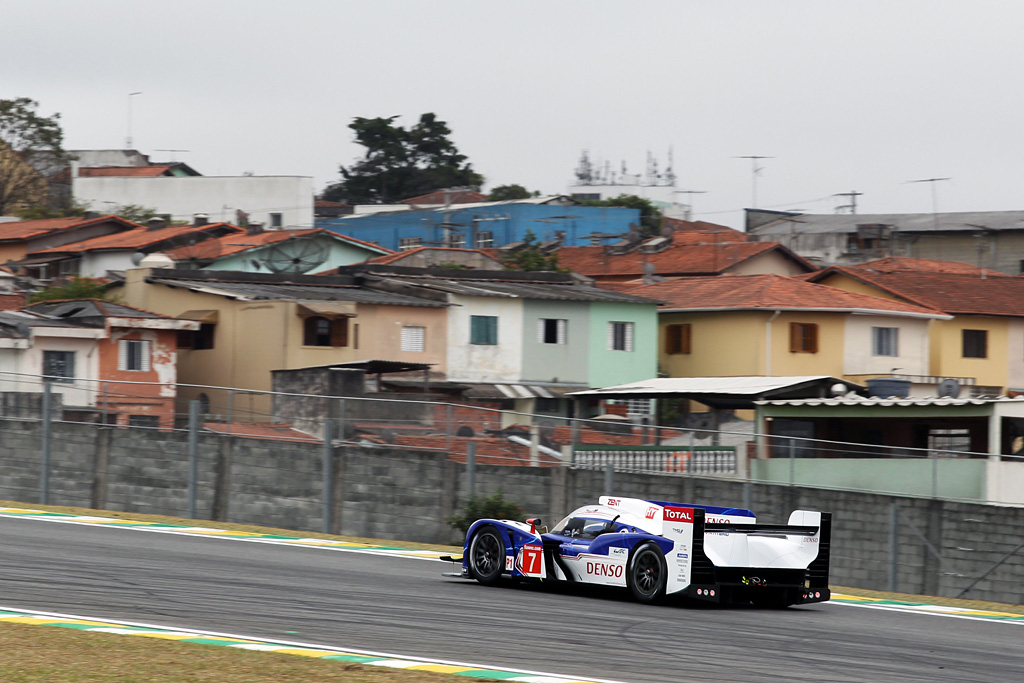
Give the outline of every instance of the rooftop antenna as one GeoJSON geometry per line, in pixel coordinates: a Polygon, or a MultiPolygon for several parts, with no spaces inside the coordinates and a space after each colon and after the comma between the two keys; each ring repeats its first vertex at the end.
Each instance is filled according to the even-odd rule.
{"type": "Polygon", "coordinates": [[[938,230],[937,207],[937,198],[936,183],[940,181],[947,181],[952,179],[947,177],[945,178],[932,178],[907,181],[909,183],[931,183],[931,189],[933,212],[933,224],[936,231],[938,230]]]}
{"type": "Polygon", "coordinates": [[[837,193],[832,196],[839,197],[849,197],[850,200],[848,204],[841,205],[836,207],[836,212],[840,213],[848,209],[852,215],[856,215],[857,209],[857,197],[863,195],[863,193],[856,191],[851,191],[844,193],[837,193]]]}
{"type": "Polygon", "coordinates": [[[132,92],[127,95],[127,118],[126,149],[133,149],[132,126],[132,97],[136,95],[143,94],[141,90],[140,91],[132,92]]]}
{"type": "Polygon", "coordinates": [[[171,154],[171,161],[176,163],[177,159],[177,153],[189,153],[191,150],[181,149],[157,149],[153,151],[172,153],[171,154]]]}
{"type": "Polygon", "coordinates": [[[692,195],[706,193],[707,191],[678,190],[677,190],[673,193],[680,194],[684,194],[689,195],[687,202],[687,216],[686,220],[692,220],[693,214],[694,216],[692,195]]]}
{"type": "Polygon", "coordinates": [[[758,165],[758,160],[763,159],[770,159],[775,157],[770,156],[752,155],[735,156],[732,158],[750,159],[752,163],[752,208],[757,208],[757,179],[761,171],[764,170],[763,167],[758,165]]]}

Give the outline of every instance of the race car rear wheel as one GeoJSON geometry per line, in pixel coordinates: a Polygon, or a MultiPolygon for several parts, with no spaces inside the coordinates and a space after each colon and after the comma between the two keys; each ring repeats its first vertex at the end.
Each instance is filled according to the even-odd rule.
{"type": "Polygon", "coordinates": [[[505,562],[505,544],[497,529],[492,526],[484,526],[475,532],[469,547],[468,564],[470,575],[483,585],[495,585],[500,582],[505,562]]]}
{"type": "Polygon", "coordinates": [[[659,548],[652,544],[646,544],[637,549],[630,560],[628,572],[628,584],[636,600],[643,603],[656,603],[664,597],[667,578],[667,566],[663,554],[659,548]]]}

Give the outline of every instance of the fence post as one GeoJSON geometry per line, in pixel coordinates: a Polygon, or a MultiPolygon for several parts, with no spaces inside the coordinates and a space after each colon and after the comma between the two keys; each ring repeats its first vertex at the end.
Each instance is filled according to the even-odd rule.
{"type": "Polygon", "coordinates": [[[579,420],[577,419],[571,419],[570,426],[570,463],[575,463],[575,458],[576,446],[579,440],[580,431],[579,420]]]}
{"type": "Polygon", "coordinates": [[[451,453],[453,432],[452,427],[453,427],[452,423],[453,411],[452,406],[450,403],[445,406],[445,422],[446,444],[446,453],[451,453]]]}
{"type": "Polygon", "coordinates": [[[200,403],[196,399],[189,402],[188,451],[189,458],[188,475],[188,518],[197,519],[197,490],[198,468],[198,436],[200,409],[200,403]]]}
{"type": "Polygon", "coordinates": [[[322,466],[322,492],[323,506],[322,519],[323,523],[322,532],[330,535],[333,523],[333,444],[333,421],[328,418],[324,420],[323,433],[322,466]]]}
{"type": "Polygon", "coordinates": [[[791,438],[789,440],[789,485],[793,487],[795,480],[795,439],[791,438]]]}
{"type": "Polygon", "coordinates": [[[539,442],[540,440],[539,425],[535,422],[530,425],[530,467],[539,467],[539,442]]]}
{"type": "Polygon", "coordinates": [[[345,427],[345,418],[346,408],[345,399],[338,398],[337,401],[337,413],[335,429],[336,438],[344,442],[346,432],[345,427]]]}
{"type": "Polygon", "coordinates": [[[605,464],[605,478],[604,485],[605,495],[613,495],[615,472],[614,464],[610,461],[605,464]]]}
{"type": "Polygon", "coordinates": [[[232,432],[233,408],[233,403],[234,393],[232,389],[228,389],[226,414],[225,418],[226,428],[226,433],[230,435],[232,432]]]}
{"type": "Polygon", "coordinates": [[[43,380],[41,435],[42,441],[40,491],[40,504],[49,504],[50,475],[52,442],[52,380],[45,376],[43,380]]]}
{"type": "Polygon", "coordinates": [[[898,503],[892,503],[890,507],[889,553],[888,581],[887,590],[890,592],[897,592],[898,574],[898,553],[899,549],[898,534],[900,507],[898,503]]]}
{"type": "Polygon", "coordinates": [[[932,451],[928,454],[932,461],[932,474],[931,497],[935,499],[938,495],[938,452],[932,451]]]}
{"type": "Polygon", "coordinates": [[[475,498],[475,483],[476,455],[476,443],[471,440],[467,442],[466,453],[466,477],[467,499],[475,498]]]}
{"type": "Polygon", "coordinates": [[[109,390],[108,381],[104,380],[101,380],[100,385],[102,396],[102,424],[107,425],[108,423],[108,400],[109,390]]]}

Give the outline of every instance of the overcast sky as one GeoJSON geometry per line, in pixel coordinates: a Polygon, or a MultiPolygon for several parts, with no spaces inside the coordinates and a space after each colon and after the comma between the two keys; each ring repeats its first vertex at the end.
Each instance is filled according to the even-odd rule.
{"type": "Polygon", "coordinates": [[[352,118],[399,115],[410,126],[422,112],[433,111],[453,129],[453,139],[491,186],[515,182],[546,193],[565,192],[582,149],[639,172],[649,149],[662,159],[673,146],[679,188],[707,192],[694,197],[697,218],[739,227],[752,198],[751,164],[737,155],[767,155],[757,188],[758,206],[829,214],[846,200],[833,194],[860,190],[860,212],[931,212],[931,186],[906,181],[949,176],[935,187],[940,211],[1024,209],[1020,188],[1024,167],[1021,78],[1024,73],[1024,3],[1014,0],[900,0],[841,2],[821,0],[526,1],[179,0],[159,3],[133,0],[0,0],[4,29],[0,98],[27,96],[40,102],[42,113],[61,112],[67,148],[123,148],[127,132],[127,104],[131,91],[134,147],[158,161],[175,156],[205,175],[309,175],[319,191],[360,154],[347,125],[352,118]]]}

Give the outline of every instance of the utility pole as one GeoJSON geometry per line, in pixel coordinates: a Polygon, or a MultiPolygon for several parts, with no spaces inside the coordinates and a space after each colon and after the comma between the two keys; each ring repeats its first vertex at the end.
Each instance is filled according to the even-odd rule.
{"type": "Polygon", "coordinates": [[[936,231],[938,230],[937,207],[937,198],[936,183],[940,181],[947,181],[952,179],[947,177],[948,178],[932,178],[907,181],[909,183],[930,183],[931,185],[932,202],[933,210],[933,224],[936,231]]]}
{"type": "Polygon", "coordinates": [[[856,191],[851,191],[844,193],[837,193],[832,196],[839,197],[849,197],[849,203],[847,204],[836,207],[836,212],[839,213],[849,208],[851,215],[856,215],[857,211],[857,197],[863,195],[863,193],[856,191]]]}
{"type": "Polygon", "coordinates": [[[127,124],[126,145],[126,149],[133,149],[132,126],[132,97],[136,95],[142,94],[141,90],[136,92],[132,92],[127,95],[127,124]]]}
{"type": "Polygon", "coordinates": [[[745,155],[743,156],[737,156],[732,158],[750,159],[752,163],[752,208],[757,208],[757,179],[762,169],[764,168],[758,165],[758,160],[775,158],[771,156],[751,155],[745,155]]]}

